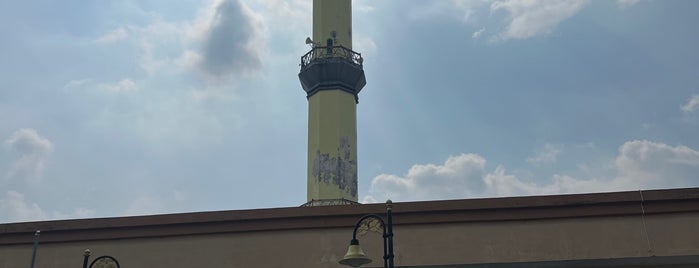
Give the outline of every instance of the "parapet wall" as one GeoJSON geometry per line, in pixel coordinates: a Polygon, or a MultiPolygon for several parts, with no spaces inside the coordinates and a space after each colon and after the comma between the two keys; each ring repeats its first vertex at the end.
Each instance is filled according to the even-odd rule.
{"type": "MultiPolygon", "coordinates": [[[[629,259],[638,263],[659,262],[658,267],[699,267],[699,236],[696,229],[699,224],[699,188],[572,195],[542,196],[393,203],[396,265],[410,267],[494,267],[500,265],[545,262],[551,267],[571,267],[570,261],[587,262],[586,267],[629,267],[629,259]],[[663,266],[665,262],[674,262],[673,266],[663,266]]],[[[34,230],[43,230],[35,267],[82,267],[82,250],[89,248],[94,256],[109,255],[118,259],[123,267],[342,267],[336,263],[345,253],[356,220],[368,213],[384,214],[384,204],[371,204],[207,212],[130,217],[0,224],[0,268],[26,267],[30,263],[34,230]]],[[[360,238],[363,249],[374,261],[370,267],[380,266],[382,252],[381,235],[370,232],[360,238]]]]}

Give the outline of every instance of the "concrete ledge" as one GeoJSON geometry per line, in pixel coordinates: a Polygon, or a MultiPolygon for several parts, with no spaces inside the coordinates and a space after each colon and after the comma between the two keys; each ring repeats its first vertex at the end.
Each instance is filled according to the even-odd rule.
{"type": "MultiPolygon", "coordinates": [[[[127,217],[63,220],[0,224],[0,245],[31,244],[35,230],[42,230],[41,243],[53,243],[60,242],[174,236],[242,232],[294,230],[326,228],[347,228],[353,226],[357,218],[364,214],[372,213],[385,214],[385,204],[366,204],[358,205],[280,208],[203,212],[127,217]]],[[[699,188],[676,189],[583,194],[494,198],[394,203],[394,225],[405,225],[449,223],[536,220],[569,218],[621,216],[641,215],[645,210],[645,215],[669,213],[686,213],[699,211],[699,188]]]]}

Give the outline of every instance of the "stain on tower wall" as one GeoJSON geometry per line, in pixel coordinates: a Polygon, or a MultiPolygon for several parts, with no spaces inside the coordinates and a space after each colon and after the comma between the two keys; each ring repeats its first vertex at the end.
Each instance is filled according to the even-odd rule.
{"type": "Polygon", "coordinates": [[[321,182],[335,185],[340,189],[348,193],[353,197],[357,198],[357,163],[351,157],[351,145],[348,137],[345,136],[340,138],[337,156],[331,157],[329,153],[322,153],[317,149],[313,164],[312,176],[319,182],[321,182]]]}

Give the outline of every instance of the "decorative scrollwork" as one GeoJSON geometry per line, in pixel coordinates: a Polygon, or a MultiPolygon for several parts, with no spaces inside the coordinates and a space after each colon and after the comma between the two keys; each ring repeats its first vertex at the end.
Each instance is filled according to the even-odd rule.
{"type": "Polygon", "coordinates": [[[369,231],[381,234],[383,233],[383,229],[382,224],[378,219],[372,218],[368,218],[363,221],[357,229],[357,233],[359,236],[363,236],[367,234],[369,231]]]}
{"type": "Polygon", "coordinates": [[[112,257],[108,256],[102,256],[94,260],[90,266],[90,268],[120,268],[120,266],[118,262],[112,257]]]}

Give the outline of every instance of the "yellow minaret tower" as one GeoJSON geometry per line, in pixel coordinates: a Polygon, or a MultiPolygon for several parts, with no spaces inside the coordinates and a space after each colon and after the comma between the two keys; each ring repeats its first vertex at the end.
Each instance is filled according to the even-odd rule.
{"type": "Polygon", "coordinates": [[[356,105],[358,101],[358,94],[366,83],[361,54],[352,51],[352,33],[351,0],[313,0],[313,38],[305,41],[312,46],[312,50],[302,57],[299,78],[306,93],[309,105],[308,136],[307,197],[309,206],[341,204],[357,202],[357,154],[356,105]]]}

